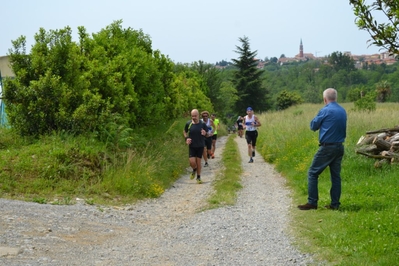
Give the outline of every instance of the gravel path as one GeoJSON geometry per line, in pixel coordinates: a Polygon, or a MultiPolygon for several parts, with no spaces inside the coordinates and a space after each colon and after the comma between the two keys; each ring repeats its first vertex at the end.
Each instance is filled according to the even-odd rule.
{"type": "Polygon", "coordinates": [[[249,164],[245,139],[236,137],[242,158],[243,173],[242,178],[243,189],[239,193],[236,205],[210,210],[203,211],[207,198],[212,191],[212,182],[220,167],[220,156],[228,138],[222,137],[217,140],[216,158],[209,161],[210,166],[203,171],[202,176],[204,183],[200,185],[189,179],[188,174],[181,177],[172,188],[166,191],[160,198],[143,201],[131,206],[117,207],[105,207],[86,205],[83,200],[77,200],[77,204],[68,206],[50,205],[0,199],[0,265],[12,266],[19,265],[179,265],[312,265],[312,256],[300,253],[292,244],[292,239],[286,233],[290,204],[289,192],[284,186],[284,179],[274,171],[273,167],[257,156],[253,164],[249,164]]]}

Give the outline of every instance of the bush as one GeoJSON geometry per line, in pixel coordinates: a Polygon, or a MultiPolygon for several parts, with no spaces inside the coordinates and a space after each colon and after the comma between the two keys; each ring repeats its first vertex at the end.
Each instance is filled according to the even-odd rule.
{"type": "Polygon", "coordinates": [[[373,92],[369,92],[363,97],[354,102],[354,109],[357,111],[366,111],[371,112],[376,110],[376,101],[375,103],[376,94],[373,92]]]}
{"type": "Polygon", "coordinates": [[[285,90],[283,90],[277,97],[277,109],[279,110],[283,110],[288,108],[291,106],[299,104],[303,102],[303,99],[296,93],[292,93],[285,90]]]}

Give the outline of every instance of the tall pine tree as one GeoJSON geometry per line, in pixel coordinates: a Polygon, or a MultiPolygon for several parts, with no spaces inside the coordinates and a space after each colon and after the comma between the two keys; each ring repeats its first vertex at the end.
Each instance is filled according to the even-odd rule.
{"type": "Polygon", "coordinates": [[[257,51],[251,51],[248,37],[244,37],[238,39],[242,43],[241,47],[236,45],[237,50],[235,52],[241,55],[236,59],[232,59],[234,65],[237,69],[234,73],[233,82],[238,94],[238,99],[235,110],[238,114],[244,112],[249,105],[256,111],[264,111],[268,109],[268,91],[262,84],[262,78],[263,70],[257,69],[258,61],[256,58],[257,51]]]}

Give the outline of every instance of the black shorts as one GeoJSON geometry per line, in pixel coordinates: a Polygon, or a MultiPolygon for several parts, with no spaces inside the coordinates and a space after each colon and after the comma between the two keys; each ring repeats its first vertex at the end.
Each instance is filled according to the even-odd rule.
{"type": "Polygon", "coordinates": [[[212,140],[217,140],[217,134],[215,134],[212,136],[212,140]]]}
{"type": "Polygon", "coordinates": [[[238,130],[243,130],[243,126],[241,125],[239,125],[238,128],[238,130]]]}
{"type": "Polygon", "coordinates": [[[248,144],[250,144],[255,147],[256,146],[256,142],[258,134],[257,130],[253,131],[246,131],[245,136],[247,143],[248,144]]]}
{"type": "Polygon", "coordinates": [[[208,150],[210,150],[212,147],[212,137],[206,137],[205,140],[205,145],[208,150]]]}
{"type": "Polygon", "coordinates": [[[202,158],[204,149],[204,147],[190,147],[189,145],[189,158],[195,157],[200,158],[202,158]]]}

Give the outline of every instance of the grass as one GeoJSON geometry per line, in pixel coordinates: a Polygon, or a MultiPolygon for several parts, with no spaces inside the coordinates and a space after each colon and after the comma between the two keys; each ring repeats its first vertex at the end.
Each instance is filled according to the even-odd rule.
{"type": "MultiPolygon", "coordinates": [[[[398,125],[399,104],[393,103],[377,104],[377,111],[370,113],[353,111],[353,104],[343,104],[348,113],[348,126],[342,172],[342,204],[339,211],[329,211],[321,208],[315,211],[298,211],[295,206],[307,201],[307,171],[317,147],[318,132],[309,131],[309,122],[323,105],[301,105],[279,112],[272,112],[259,115],[263,125],[259,130],[257,151],[287,179],[295,203],[292,207],[292,230],[302,251],[313,253],[319,261],[325,261],[330,265],[396,265],[399,254],[399,202],[397,194],[399,183],[398,174],[399,166],[395,164],[374,168],[374,160],[355,153],[357,140],[368,131],[398,125]]],[[[130,136],[134,145],[125,149],[120,148],[121,139],[125,143],[127,139],[114,134],[108,143],[99,142],[95,136],[76,137],[59,134],[35,140],[17,137],[10,129],[0,129],[0,196],[4,198],[21,199],[46,204],[73,204],[76,197],[83,198],[87,204],[105,204],[120,205],[149,197],[157,197],[185,172],[188,164],[187,151],[182,132],[186,119],[166,122],[156,127],[137,130],[130,136]]],[[[234,203],[239,185],[240,160],[236,145],[231,134],[223,152],[223,168],[214,184],[216,193],[208,200],[211,208],[234,203]]],[[[319,180],[320,207],[329,204],[329,171],[324,171],[319,180]]],[[[218,136],[227,135],[226,129],[222,127],[218,136]]]]}
{"type": "MultiPolygon", "coordinates": [[[[356,143],[360,137],[370,130],[393,127],[399,124],[398,118],[399,104],[393,103],[378,104],[375,112],[370,113],[353,111],[353,104],[343,104],[348,113],[348,126],[344,157],[342,167],[342,189],[341,206],[339,211],[331,211],[320,208],[316,211],[300,211],[295,208],[297,204],[307,203],[307,170],[318,147],[318,132],[314,132],[309,129],[310,122],[322,105],[304,105],[293,107],[287,110],[262,114],[260,118],[265,126],[260,128],[258,150],[266,160],[274,164],[277,170],[287,178],[289,187],[294,191],[292,196],[296,205],[292,209],[292,228],[298,238],[298,246],[305,252],[313,253],[321,260],[327,261],[330,265],[396,265],[399,254],[399,203],[397,192],[399,185],[398,173],[399,169],[399,164],[385,165],[381,168],[374,168],[374,160],[355,153],[356,143]]],[[[328,169],[319,177],[319,207],[330,203],[329,192],[330,186],[329,173],[328,169]]]]}
{"type": "Polygon", "coordinates": [[[0,197],[55,204],[73,204],[77,197],[93,204],[119,205],[133,202],[139,199],[159,196],[184,172],[187,165],[187,150],[182,133],[187,118],[161,124],[156,127],[137,130],[130,136],[133,146],[126,148],[119,148],[120,139],[116,134],[107,142],[101,142],[93,135],[76,137],[63,133],[43,137],[39,139],[20,138],[10,129],[0,129],[0,197]]]}
{"type": "MultiPolygon", "coordinates": [[[[24,138],[17,135],[10,129],[0,128],[0,197],[30,201],[45,204],[74,204],[77,198],[82,198],[87,204],[120,205],[134,202],[144,198],[155,198],[159,196],[177,180],[186,170],[188,164],[187,149],[182,132],[187,119],[184,118],[150,127],[128,131],[118,128],[115,132],[107,132],[107,142],[99,141],[97,135],[71,136],[65,133],[61,133],[34,139],[24,138]],[[134,145],[126,147],[127,139],[134,145]]],[[[218,136],[227,135],[226,127],[222,124],[218,136]]],[[[227,196],[224,200],[220,195],[220,204],[231,201],[227,196]]],[[[223,189],[224,185],[219,185],[217,189],[223,189]]],[[[230,158],[228,152],[225,158],[230,158]]]]}
{"type": "Polygon", "coordinates": [[[213,194],[208,200],[209,208],[217,208],[221,206],[230,205],[234,205],[236,201],[237,197],[236,191],[242,188],[240,177],[242,172],[241,161],[241,157],[239,152],[237,143],[235,142],[236,134],[231,134],[228,138],[226,145],[222,154],[222,160],[223,166],[222,170],[217,174],[216,179],[213,185],[214,185],[215,192],[213,194]]]}

